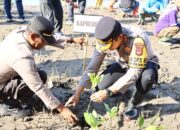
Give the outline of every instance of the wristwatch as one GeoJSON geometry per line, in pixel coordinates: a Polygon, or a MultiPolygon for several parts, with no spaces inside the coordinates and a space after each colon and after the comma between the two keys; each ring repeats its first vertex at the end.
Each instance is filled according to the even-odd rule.
{"type": "Polygon", "coordinates": [[[113,94],[113,92],[111,90],[107,89],[106,88],[106,93],[107,97],[111,97],[113,94]]]}

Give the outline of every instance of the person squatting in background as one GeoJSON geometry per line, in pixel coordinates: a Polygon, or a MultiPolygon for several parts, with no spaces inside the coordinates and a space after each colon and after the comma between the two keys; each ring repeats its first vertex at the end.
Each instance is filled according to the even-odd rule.
{"type": "Polygon", "coordinates": [[[158,16],[160,15],[158,15],[160,12],[161,11],[167,7],[169,0],[145,0],[144,4],[143,2],[140,4],[138,12],[139,16],[138,25],[144,25],[145,23],[145,18],[147,17],[151,17],[153,21],[154,20],[156,21],[158,20],[158,16]]]}
{"type": "Polygon", "coordinates": [[[111,0],[109,5],[108,8],[110,12],[115,12],[115,10],[113,8],[114,4],[117,3],[118,7],[119,8],[121,12],[123,17],[132,17],[132,16],[136,17],[138,12],[139,4],[140,3],[136,0],[111,0]]]}
{"type": "Polygon", "coordinates": [[[178,12],[180,12],[180,6],[178,6],[174,4],[169,4],[167,7],[160,16],[158,21],[155,26],[155,30],[154,35],[159,38],[159,43],[165,45],[172,45],[173,43],[177,43],[180,41],[172,38],[177,35],[179,33],[180,29],[180,22],[179,24],[177,20],[178,12]]]}

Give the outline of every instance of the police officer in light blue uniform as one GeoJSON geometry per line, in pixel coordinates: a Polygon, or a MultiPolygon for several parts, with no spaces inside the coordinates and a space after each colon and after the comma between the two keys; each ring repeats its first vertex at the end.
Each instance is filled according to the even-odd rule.
{"type": "Polygon", "coordinates": [[[117,92],[124,93],[134,83],[133,90],[133,95],[130,100],[127,108],[125,114],[124,112],[124,117],[129,118],[135,118],[137,115],[137,110],[136,106],[141,103],[143,99],[146,94],[152,87],[154,83],[157,83],[158,77],[158,71],[159,65],[157,57],[152,50],[150,41],[146,33],[141,29],[136,27],[122,26],[120,22],[110,17],[103,17],[99,22],[96,27],[95,32],[95,36],[97,40],[96,48],[94,52],[91,60],[85,72],[80,80],[79,84],[73,96],[67,101],[66,105],[73,104],[71,105],[76,105],[79,100],[80,95],[85,88],[91,87],[91,82],[88,73],[93,73],[97,74],[106,56],[110,56],[117,60],[113,64],[109,65],[106,70],[102,73],[103,77],[102,81],[96,86],[96,92],[90,96],[91,100],[95,102],[101,102],[110,97],[114,94],[119,93],[117,92]]]}

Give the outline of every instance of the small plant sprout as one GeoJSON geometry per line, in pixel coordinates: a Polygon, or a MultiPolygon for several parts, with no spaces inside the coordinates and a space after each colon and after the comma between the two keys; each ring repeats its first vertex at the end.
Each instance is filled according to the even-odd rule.
{"type": "MultiPolygon", "coordinates": [[[[102,81],[103,75],[100,76],[95,74],[96,73],[88,73],[88,75],[90,78],[91,84],[92,82],[92,87],[91,88],[92,90],[95,89],[95,88],[98,84],[99,83],[102,81]]],[[[87,111],[89,111],[90,106],[91,102],[91,99],[88,105],[87,111]]]]}
{"type": "Polygon", "coordinates": [[[103,75],[100,76],[95,74],[96,73],[88,73],[88,75],[90,78],[92,85],[92,89],[94,89],[98,84],[99,83],[102,81],[103,75]]]}
{"type": "Polygon", "coordinates": [[[105,102],[104,104],[105,108],[107,113],[111,119],[117,115],[118,113],[118,108],[116,107],[114,107],[110,109],[110,108],[105,102]]]}
{"type": "Polygon", "coordinates": [[[153,119],[150,124],[146,127],[144,125],[144,117],[142,116],[139,117],[137,121],[138,125],[140,129],[141,130],[164,130],[165,127],[162,125],[156,125],[154,124],[157,119],[160,118],[159,113],[160,115],[159,111],[153,118],[153,119]]]}
{"type": "Polygon", "coordinates": [[[144,125],[144,116],[140,116],[137,120],[138,125],[140,129],[142,129],[144,125]]]}
{"type": "MultiPolygon", "coordinates": [[[[90,103],[91,105],[91,99],[88,105],[87,111],[85,112],[84,113],[84,117],[87,124],[91,126],[91,130],[98,130],[98,127],[104,120],[99,114],[98,115],[94,109],[92,113],[89,113],[90,103]]],[[[94,73],[88,73],[88,75],[90,78],[92,85],[91,89],[94,89],[98,84],[102,80],[103,76],[99,76],[94,73]]]]}
{"type": "Polygon", "coordinates": [[[163,130],[164,128],[165,127],[161,125],[157,126],[155,125],[151,125],[149,126],[144,130],[163,130]]]}
{"type": "Polygon", "coordinates": [[[90,130],[98,130],[98,125],[99,127],[100,123],[101,125],[104,120],[102,117],[101,115],[100,117],[99,113],[98,115],[94,109],[92,113],[86,112],[84,112],[84,116],[85,120],[87,123],[87,124],[91,126],[90,130]]]}
{"type": "MultiPolygon", "coordinates": [[[[112,121],[113,118],[118,115],[118,108],[116,107],[112,107],[110,110],[110,108],[105,102],[104,104],[106,111],[106,112],[108,116],[108,120],[112,121]]],[[[108,129],[109,123],[107,123],[105,129],[105,130],[108,129]]]]}

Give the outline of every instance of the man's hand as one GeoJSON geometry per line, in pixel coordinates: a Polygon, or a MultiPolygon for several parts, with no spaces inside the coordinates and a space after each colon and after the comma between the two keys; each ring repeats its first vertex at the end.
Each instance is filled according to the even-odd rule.
{"type": "Polygon", "coordinates": [[[91,95],[90,99],[95,102],[103,102],[106,98],[107,100],[107,97],[106,90],[99,90],[99,91],[91,95]]]}
{"type": "Polygon", "coordinates": [[[69,99],[65,104],[65,106],[74,106],[75,107],[79,100],[79,95],[75,94],[73,96],[69,98],[69,99]]]}
{"type": "Polygon", "coordinates": [[[75,115],[66,107],[62,104],[60,104],[57,109],[64,118],[67,119],[68,122],[72,123],[76,123],[76,121],[80,120],[75,116],[77,115],[75,115]]]}
{"type": "Polygon", "coordinates": [[[77,102],[78,104],[79,98],[81,94],[84,90],[84,87],[83,86],[79,86],[76,90],[73,96],[69,98],[69,99],[65,104],[65,106],[76,106],[77,102]]]}
{"type": "Polygon", "coordinates": [[[73,40],[74,43],[77,43],[82,45],[85,41],[85,38],[83,37],[74,37],[73,40]]]}

